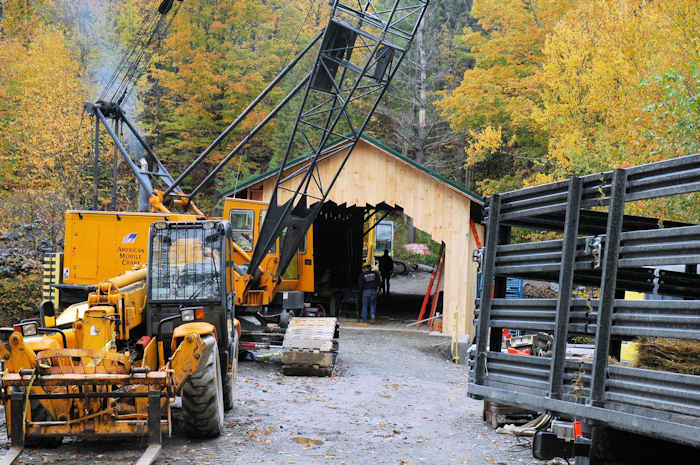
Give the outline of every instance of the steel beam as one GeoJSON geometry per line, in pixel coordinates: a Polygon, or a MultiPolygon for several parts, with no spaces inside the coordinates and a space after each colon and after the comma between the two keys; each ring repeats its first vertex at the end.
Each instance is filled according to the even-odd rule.
{"type": "MultiPolygon", "coordinates": [[[[115,140],[115,144],[113,154],[113,167],[112,171],[113,177],[112,196],[112,200],[111,207],[113,211],[117,211],[118,193],[118,181],[119,175],[118,171],[119,165],[119,150],[120,150],[117,146],[115,140]]],[[[118,134],[119,119],[117,117],[114,121],[114,133],[118,134]]]]}
{"type": "Polygon", "coordinates": [[[562,253],[559,276],[559,295],[556,308],[554,340],[552,351],[552,360],[549,383],[549,396],[555,398],[560,398],[563,387],[564,363],[565,365],[570,309],[572,298],[573,283],[576,254],[577,237],[581,205],[582,189],[582,180],[578,177],[572,177],[569,183],[568,194],[569,201],[566,213],[564,236],[562,247],[562,253]]]}
{"type": "Polygon", "coordinates": [[[142,172],[140,168],[136,166],[134,162],[129,155],[126,149],[116,133],[109,125],[103,113],[99,108],[95,107],[95,113],[103,124],[114,141],[116,147],[122,155],[124,159],[127,163],[141,185],[146,191],[150,190],[150,179],[142,172]]]}
{"type": "MultiPolygon", "coordinates": [[[[502,331],[502,327],[497,327],[491,324],[489,335],[489,346],[491,351],[500,352],[502,348],[503,336],[502,331]]],[[[506,296],[507,284],[507,277],[495,273],[494,280],[493,298],[503,298],[506,296]]],[[[509,243],[511,238],[511,229],[510,227],[499,224],[498,233],[498,245],[496,251],[497,261],[500,247],[509,243]]]]}
{"type": "Polygon", "coordinates": [[[603,400],[610,347],[611,330],[616,289],[616,281],[618,266],[618,260],[625,202],[625,192],[627,181],[627,173],[622,169],[615,169],[613,176],[613,184],[606,235],[605,252],[603,259],[596,337],[596,349],[594,358],[591,397],[590,401],[592,405],[599,406],[603,400]]]}
{"type": "MultiPolygon", "coordinates": [[[[362,125],[353,132],[348,150],[332,178],[328,183],[317,204],[307,207],[308,190],[312,176],[324,149],[341,118],[345,118],[348,105],[354,98],[362,80],[371,76],[366,73],[375,62],[380,48],[388,46],[386,36],[399,5],[399,1],[395,0],[392,7],[386,11],[389,13],[375,44],[366,47],[372,51],[365,60],[361,71],[343,96],[340,91],[347,67],[345,65],[339,82],[325,66],[326,54],[327,50],[320,50],[316,60],[311,80],[307,86],[275,183],[267,216],[260,233],[260,238],[252,255],[249,268],[256,271],[265,253],[286,227],[287,232],[280,246],[280,258],[277,270],[284,270],[298,249],[303,239],[303,235],[318,214],[354,149],[373,113],[405,56],[400,49],[395,64],[387,71],[388,76],[377,93],[373,104],[363,120],[362,125]],[[317,76],[326,71],[335,89],[335,96],[324,128],[320,128],[320,137],[313,152],[309,157],[306,173],[301,176],[288,201],[278,205],[278,192],[282,190],[281,181],[301,123],[309,124],[304,118],[308,97],[311,91],[325,93],[319,89],[314,89],[313,84],[317,76]],[[340,102],[340,106],[335,106],[336,100],[340,102]]],[[[421,22],[428,3],[419,1],[418,15],[410,37],[412,38],[421,22]]],[[[331,25],[335,14],[338,3],[334,2],[331,14],[331,25]]],[[[327,43],[328,31],[333,28],[327,27],[321,44],[327,43]]]]}
{"type": "MultiPolygon", "coordinates": [[[[149,155],[155,164],[157,172],[156,175],[163,178],[167,185],[170,187],[174,185],[174,181],[172,177],[165,167],[162,164],[150,146],[148,145],[143,137],[129,119],[122,112],[120,115],[122,120],[142,147],[149,155]]],[[[179,188],[175,187],[176,192],[182,192],[179,188]]],[[[151,189],[149,196],[153,193],[151,189]]]]}
{"type": "Polygon", "coordinates": [[[482,276],[482,283],[479,319],[477,323],[477,356],[474,380],[475,384],[483,384],[486,376],[487,353],[488,349],[487,344],[489,336],[490,320],[490,314],[493,300],[492,293],[492,285],[495,275],[495,267],[500,216],[500,210],[501,202],[499,194],[495,194],[490,197],[490,203],[491,213],[486,231],[485,251],[482,276]]]}
{"type": "Polygon", "coordinates": [[[93,174],[94,189],[93,200],[93,207],[95,210],[99,210],[99,151],[100,133],[99,129],[100,123],[99,117],[95,116],[94,149],[93,174]]]}

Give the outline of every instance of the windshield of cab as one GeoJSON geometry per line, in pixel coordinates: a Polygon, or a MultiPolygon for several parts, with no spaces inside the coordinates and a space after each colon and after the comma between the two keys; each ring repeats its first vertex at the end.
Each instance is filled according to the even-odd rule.
{"type": "Polygon", "coordinates": [[[391,254],[393,251],[393,222],[387,222],[381,221],[376,227],[375,253],[379,254],[383,254],[384,250],[388,250],[391,254]]]}
{"type": "Polygon", "coordinates": [[[221,253],[224,234],[215,229],[205,229],[201,227],[189,227],[187,228],[153,229],[151,244],[151,260],[149,268],[150,278],[150,297],[152,301],[167,301],[180,300],[192,302],[201,301],[220,301],[221,291],[221,253]]]}
{"type": "Polygon", "coordinates": [[[230,211],[230,220],[232,236],[235,243],[243,250],[250,253],[253,249],[254,239],[254,210],[242,210],[238,209],[230,211]]]}

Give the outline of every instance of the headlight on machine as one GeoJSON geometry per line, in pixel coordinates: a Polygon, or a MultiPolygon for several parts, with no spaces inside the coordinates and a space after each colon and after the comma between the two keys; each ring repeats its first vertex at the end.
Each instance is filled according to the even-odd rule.
{"type": "Polygon", "coordinates": [[[25,337],[34,336],[36,336],[38,332],[37,330],[38,326],[36,323],[25,323],[20,326],[22,335],[25,337]]]}
{"type": "Polygon", "coordinates": [[[181,319],[183,322],[187,322],[196,320],[200,320],[204,319],[205,313],[203,307],[189,307],[181,309],[181,319]]]}
{"type": "Polygon", "coordinates": [[[195,318],[195,309],[193,308],[189,308],[185,309],[181,309],[181,320],[185,322],[189,321],[193,321],[195,318]]]}

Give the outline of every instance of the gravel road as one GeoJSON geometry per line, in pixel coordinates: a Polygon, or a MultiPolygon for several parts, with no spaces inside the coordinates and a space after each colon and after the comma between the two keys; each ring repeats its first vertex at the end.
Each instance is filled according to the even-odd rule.
{"type": "MultiPolygon", "coordinates": [[[[221,438],[208,441],[191,441],[177,430],[166,442],[157,463],[170,464],[397,464],[541,464],[530,456],[529,443],[519,443],[514,437],[496,434],[481,422],[481,402],[466,398],[466,367],[449,363],[440,356],[438,348],[446,340],[425,333],[389,331],[371,328],[343,328],[336,374],[330,378],[285,377],[279,373],[279,362],[270,357],[260,362],[244,362],[240,364],[236,407],[226,415],[226,432],[221,438]]],[[[127,464],[135,462],[146,444],[138,441],[107,442],[65,441],[59,449],[37,449],[25,451],[18,463],[33,464],[51,463],[74,464],[102,463],[127,464]]],[[[174,415],[177,423],[179,410],[174,415]]]]}

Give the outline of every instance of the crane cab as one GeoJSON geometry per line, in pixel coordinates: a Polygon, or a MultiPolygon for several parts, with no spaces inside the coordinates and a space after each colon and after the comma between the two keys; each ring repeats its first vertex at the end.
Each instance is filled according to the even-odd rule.
{"type": "MultiPolygon", "coordinates": [[[[267,211],[268,203],[262,201],[232,198],[225,198],[223,218],[230,220],[232,240],[244,251],[252,253],[259,237],[259,233],[267,211]]],[[[314,292],[313,232],[313,226],[306,232],[306,238],[302,247],[282,275],[282,281],[278,289],[280,291],[291,291],[314,292]]],[[[279,261],[279,238],[261,263],[261,268],[273,273],[279,261]]],[[[244,258],[239,255],[233,255],[233,261],[238,266],[246,265],[244,258]]]]}

